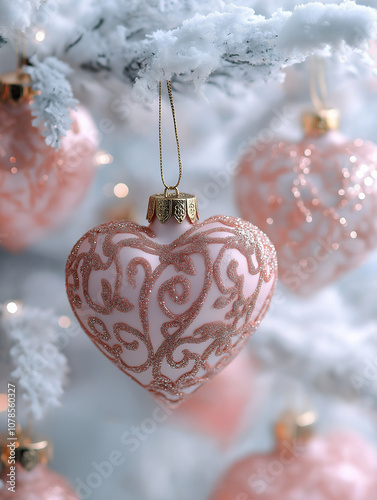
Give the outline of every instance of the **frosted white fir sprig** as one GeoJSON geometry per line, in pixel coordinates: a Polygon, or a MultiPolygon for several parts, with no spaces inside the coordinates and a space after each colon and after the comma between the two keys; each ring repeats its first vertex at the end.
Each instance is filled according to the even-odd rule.
{"type": "Polygon", "coordinates": [[[309,56],[320,50],[338,51],[365,48],[366,41],[377,37],[377,10],[348,1],[339,5],[316,2],[296,6],[291,13],[279,9],[269,19],[255,14],[252,9],[245,7],[228,6],[223,12],[216,12],[206,15],[196,15],[191,19],[183,22],[180,27],[166,32],[158,31],[150,36],[150,51],[153,55],[139,72],[135,87],[138,95],[147,98],[156,95],[156,82],[178,75],[179,79],[192,82],[198,91],[203,83],[209,79],[213,80],[236,79],[250,82],[283,78],[282,69],[305,60],[309,56]]]}
{"type": "Polygon", "coordinates": [[[226,82],[232,79],[247,83],[283,77],[282,69],[303,61],[310,55],[320,50],[337,51],[366,48],[366,41],[377,37],[377,10],[350,0],[338,3],[311,2],[296,6],[290,10],[277,9],[271,16],[258,15],[252,8],[253,1],[243,1],[241,6],[228,1],[213,0],[201,3],[190,0],[183,2],[149,0],[124,2],[117,0],[110,0],[104,4],[90,3],[74,21],[74,28],[66,31],[59,43],[54,36],[54,30],[62,33],[54,23],[63,22],[57,18],[51,18],[46,28],[49,41],[39,48],[41,55],[46,53],[50,44],[56,56],[65,61],[73,68],[92,72],[99,80],[110,73],[131,84],[136,81],[135,94],[138,99],[151,101],[156,95],[158,80],[176,78],[193,84],[197,90],[209,79],[226,89],[226,82]]]}
{"type": "Polygon", "coordinates": [[[11,34],[12,30],[24,30],[30,26],[33,15],[41,4],[42,0],[0,0],[0,34],[5,37],[7,37],[11,34]]]}
{"type": "Polygon", "coordinates": [[[352,308],[347,308],[339,292],[335,289],[326,289],[309,300],[290,296],[288,301],[280,289],[279,304],[264,320],[260,328],[260,334],[254,337],[252,346],[253,352],[262,362],[264,367],[272,371],[279,367],[280,372],[295,378],[299,374],[300,381],[311,389],[345,398],[363,400],[377,408],[377,351],[376,322],[369,320],[362,323],[352,308]]]}
{"type": "MultiPolygon", "coordinates": [[[[290,10],[281,10],[279,2],[268,2],[277,10],[266,17],[257,13],[251,8],[259,2],[251,0],[236,1],[222,0],[209,0],[203,3],[196,0],[141,0],[97,2],[93,0],[66,0],[54,6],[54,15],[48,10],[49,2],[42,2],[39,12],[31,19],[31,25],[38,25],[38,18],[44,18],[43,26],[46,36],[43,43],[33,47],[38,58],[33,58],[34,67],[29,70],[35,88],[40,91],[33,104],[36,124],[44,125],[47,143],[58,149],[62,137],[70,127],[69,108],[75,105],[71,87],[67,78],[70,68],[80,71],[81,83],[85,74],[100,81],[106,81],[108,75],[112,74],[130,86],[134,85],[134,97],[140,101],[151,101],[156,97],[158,81],[165,79],[177,79],[193,84],[200,94],[204,82],[209,81],[226,90],[232,80],[246,83],[284,79],[283,69],[301,62],[318,51],[329,53],[348,53],[353,50],[364,51],[368,40],[377,39],[377,9],[348,0],[335,2],[313,2],[297,5],[293,2],[282,3],[290,10]]],[[[12,26],[21,19],[21,5],[31,3],[26,12],[35,9],[39,0],[7,2],[0,0],[3,7],[15,4],[10,21],[4,24],[12,26]]]]}
{"type": "Polygon", "coordinates": [[[29,415],[37,419],[41,419],[49,409],[60,405],[60,401],[63,394],[68,368],[67,359],[58,348],[58,318],[51,312],[35,308],[22,307],[16,314],[9,314],[3,306],[3,311],[0,317],[1,328],[8,338],[9,356],[12,368],[10,374],[11,380],[17,381],[19,411],[24,415],[29,415]]]}
{"type": "Polygon", "coordinates": [[[35,56],[31,58],[32,66],[26,66],[23,70],[31,76],[33,90],[38,91],[31,105],[32,115],[34,116],[33,125],[38,126],[42,125],[46,143],[57,150],[60,146],[62,137],[65,136],[70,127],[73,120],[70,115],[70,110],[76,108],[78,100],[74,98],[72,88],[67,76],[71,71],[69,66],[55,57],[48,57],[41,61],[35,56]]]}

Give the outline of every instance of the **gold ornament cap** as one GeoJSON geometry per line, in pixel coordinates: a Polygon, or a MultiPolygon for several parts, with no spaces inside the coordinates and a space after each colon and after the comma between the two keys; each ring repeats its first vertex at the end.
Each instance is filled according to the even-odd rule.
{"type": "Polygon", "coordinates": [[[313,411],[308,411],[300,413],[292,411],[286,411],[280,418],[275,427],[275,436],[279,444],[280,443],[286,441],[293,443],[299,442],[305,444],[313,437],[315,425],[317,421],[317,414],[313,411]]]}
{"type": "Polygon", "coordinates": [[[304,112],[302,116],[302,124],[306,135],[321,135],[326,133],[330,131],[338,130],[340,122],[340,114],[338,109],[334,108],[328,108],[330,109],[313,110],[304,112]]]}
{"type": "Polygon", "coordinates": [[[11,102],[16,104],[23,101],[28,100],[34,96],[36,92],[32,90],[30,77],[27,73],[23,73],[12,72],[0,75],[0,100],[3,102],[11,102]]]}
{"type": "Polygon", "coordinates": [[[172,216],[178,223],[182,223],[185,219],[187,217],[192,224],[199,219],[197,200],[195,195],[184,193],[179,193],[178,189],[174,188],[174,194],[169,194],[167,188],[163,194],[155,194],[149,197],[148,209],[146,219],[151,223],[155,216],[157,217],[159,221],[163,224],[172,216]]]}
{"type": "Polygon", "coordinates": [[[1,455],[1,463],[4,468],[8,468],[11,463],[13,458],[17,464],[18,462],[25,470],[30,471],[38,464],[47,464],[52,460],[53,452],[53,448],[49,441],[46,439],[36,441],[30,438],[22,436],[22,437],[14,441],[8,440],[7,443],[2,446],[1,455]]]}

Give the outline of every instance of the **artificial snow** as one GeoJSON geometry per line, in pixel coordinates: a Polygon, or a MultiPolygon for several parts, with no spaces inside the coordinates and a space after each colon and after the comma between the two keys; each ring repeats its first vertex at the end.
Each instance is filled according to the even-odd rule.
{"type": "Polygon", "coordinates": [[[64,392],[63,388],[68,370],[68,364],[65,356],[59,349],[59,330],[58,319],[53,313],[36,308],[22,307],[21,311],[11,314],[7,312],[4,305],[1,320],[1,328],[8,338],[9,354],[12,365],[8,378],[17,383],[18,417],[27,415],[39,420],[44,416],[49,409],[60,405],[60,400],[64,392]]]}
{"type": "Polygon", "coordinates": [[[73,120],[70,115],[70,110],[75,109],[78,102],[74,97],[71,86],[66,77],[71,71],[68,65],[59,60],[54,57],[48,57],[41,63],[35,55],[31,60],[32,65],[24,68],[25,72],[29,74],[32,80],[32,88],[37,92],[31,105],[32,114],[35,118],[32,122],[34,126],[42,126],[44,130],[43,134],[46,138],[46,143],[57,150],[60,146],[62,136],[65,136],[73,120]]]}
{"type": "Polygon", "coordinates": [[[375,9],[348,1],[338,4],[314,2],[291,6],[292,10],[277,9],[267,18],[255,12],[250,1],[240,6],[224,1],[199,2],[192,0],[183,2],[150,0],[126,2],[113,0],[103,5],[83,0],[74,3],[75,13],[74,18],[65,1],[61,17],[47,16],[45,25],[46,39],[41,45],[35,44],[35,49],[40,58],[37,70],[29,70],[35,86],[42,92],[34,102],[37,123],[44,122],[47,143],[57,148],[67,129],[71,98],[66,77],[68,72],[67,66],[59,66],[57,59],[62,60],[74,70],[91,74],[106,85],[108,76],[112,74],[128,85],[134,85],[133,96],[136,101],[152,101],[157,95],[158,81],[172,79],[191,83],[199,94],[203,94],[203,84],[209,81],[227,90],[232,79],[242,81],[247,87],[252,82],[282,80],[284,69],[297,63],[318,52],[328,55],[335,51],[348,54],[350,50],[364,49],[368,40],[377,38],[377,13],[375,9]],[[56,104],[50,104],[56,84],[61,91],[56,104]],[[50,48],[56,59],[43,61],[50,48]],[[62,30],[57,21],[66,28],[62,30]]]}

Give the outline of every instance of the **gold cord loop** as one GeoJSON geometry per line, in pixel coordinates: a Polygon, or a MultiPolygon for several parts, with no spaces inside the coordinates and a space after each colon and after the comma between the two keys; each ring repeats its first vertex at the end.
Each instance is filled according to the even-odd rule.
{"type": "Polygon", "coordinates": [[[178,179],[175,185],[171,186],[167,185],[164,179],[163,167],[162,150],[162,135],[161,128],[162,114],[161,109],[162,101],[162,97],[161,80],[159,83],[159,139],[160,161],[160,167],[161,179],[165,189],[164,194],[166,198],[168,191],[175,191],[177,195],[179,194],[178,187],[180,183],[182,175],[182,164],[181,160],[180,149],[177,126],[176,119],[173,97],[171,83],[168,79],[167,84],[168,93],[171,107],[177,148],[179,170],[179,174],[178,179]]]}
{"type": "Polygon", "coordinates": [[[15,50],[17,61],[17,74],[20,78],[22,74],[22,68],[26,65],[27,61],[26,52],[26,42],[25,33],[18,30],[15,33],[14,38],[15,50]]]}
{"type": "Polygon", "coordinates": [[[310,60],[309,65],[309,87],[311,100],[314,107],[317,112],[321,110],[326,109],[327,91],[326,79],[325,74],[325,70],[323,58],[317,56],[313,56],[310,60]]]}
{"type": "Polygon", "coordinates": [[[302,116],[302,123],[306,135],[315,135],[322,134],[339,129],[339,111],[334,108],[328,108],[326,104],[327,96],[327,88],[324,62],[323,58],[314,55],[309,62],[309,90],[312,103],[314,110],[304,112],[302,116]]]}

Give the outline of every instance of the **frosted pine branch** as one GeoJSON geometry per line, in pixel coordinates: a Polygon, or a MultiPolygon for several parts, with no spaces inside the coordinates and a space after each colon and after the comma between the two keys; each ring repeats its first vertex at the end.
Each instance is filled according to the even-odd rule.
{"type": "Polygon", "coordinates": [[[11,35],[12,31],[16,29],[23,31],[30,26],[32,17],[34,13],[39,7],[42,0],[0,0],[0,34],[6,38],[11,35]]]}
{"type": "Polygon", "coordinates": [[[70,126],[69,108],[75,105],[71,88],[66,77],[70,70],[60,62],[64,61],[72,68],[99,80],[104,79],[111,73],[130,86],[134,85],[134,96],[141,101],[151,101],[156,97],[158,80],[175,79],[193,84],[198,92],[202,92],[202,86],[207,80],[227,90],[233,80],[242,81],[247,85],[252,82],[284,79],[283,69],[303,61],[309,56],[319,51],[348,53],[352,50],[364,50],[367,41],[377,37],[377,9],[360,5],[350,0],[337,4],[314,2],[296,6],[291,11],[279,9],[269,17],[258,15],[250,6],[257,2],[244,0],[245,6],[236,6],[225,0],[209,0],[205,2],[194,0],[146,0],[136,1],[110,0],[104,3],[76,0],[67,5],[66,0],[55,15],[48,14],[48,1],[42,4],[38,16],[45,18],[46,41],[35,47],[39,59],[33,58],[35,67],[30,69],[34,87],[40,91],[33,104],[36,124],[44,124],[47,142],[57,148],[61,138],[70,126]]]}
{"type": "Polygon", "coordinates": [[[53,146],[56,150],[60,147],[62,135],[63,137],[70,128],[72,121],[70,114],[70,109],[74,109],[78,102],[74,97],[70,83],[66,77],[71,71],[68,65],[54,57],[47,57],[44,61],[40,62],[36,56],[31,59],[33,66],[26,67],[25,70],[31,77],[33,90],[38,91],[31,106],[33,117],[34,115],[33,125],[37,126],[42,125],[44,130],[43,134],[46,138],[46,144],[53,146]]]}
{"type": "Polygon", "coordinates": [[[297,378],[297,373],[302,383],[319,392],[329,393],[347,399],[367,399],[375,408],[377,404],[377,385],[371,383],[365,375],[365,370],[370,360],[376,359],[377,347],[376,333],[377,327],[375,321],[367,321],[363,323],[356,319],[352,308],[347,308],[340,295],[336,290],[329,289],[322,292],[311,299],[301,299],[290,296],[282,308],[284,296],[280,290],[279,306],[265,318],[260,328],[260,333],[252,339],[252,353],[261,359],[265,367],[273,372],[277,366],[280,372],[297,378]],[[297,311],[299,311],[304,321],[297,321],[297,311]]]}
{"type": "Polygon", "coordinates": [[[302,61],[308,56],[322,49],[341,50],[346,47],[362,48],[368,39],[375,38],[377,33],[377,11],[371,8],[358,6],[352,1],[339,5],[324,5],[318,2],[296,7],[292,13],[279,10],[269,19],[255,15],[251,8],[239,7],[229,7],[227,12],[209,14],[205,16],[197,15],[192,19],[183,23],[181,27],[168,32],[157,32],[151,36],[151,50],[154,54],[140,72],[136,84],[136,90],[146,97],[152,92],[156,94],[156,82],[161,79],[169,79],[176,75],[182,80],[191,81],[197,89],[214,73],[213,78],[218,74],[241,78],[248,82],[267,80],[281,76],[281,69],[302,61]]]}
{"type": "Polygon", "coordinates": [[[24,307],[21,312],[15,315],[4,313],[1,323],[2,328],[7,336],[10,349],[9,354],[13,368],[10,374],[13,380],[17,381],[19,402],[21,413],[28,414],[37,419],[41,419],[49,408],[58,406],[64,391],[63,387],[68,370],[67,358],[59,351],[57,344],[58,318],[50,312],[37,309],[24,307]]]}
{"type": "Polygon", "coordinates": [[[232,79],[242,80],[247,83],[262,80],[266,81],[282,77],[281,71],[286,67],[302,61],[310,55],[320,50],[338,51],[363,48],[367,40],[377,37],[377,10],[359,5],[352,1],[336,4],[315,2],[297,6],[291,11],[278,10],[268,18],[256,14],[252,8],[245,6],[235,6],[228,2],[217,0],[199,3],[192,0],[183,2],[149,0],[125,2],[111,0],[104,5],[86,9],[84,14],[76,19],[76,26],[59,45],[54,43],[56,55],[75,67],[96,73],[98,77],[111,72],[132,84],[136,81],[135,94],[141,99],[151,100],[156,95],[157,83],[160,79],[176,77],[180,80],[193,83],[198,91],[208,79],[219,82],[232,79]]]}
{"type": "Polygon", "coordinates": [[[366,41],[377,38],[377,9],[358,5],[353,1],[346,1],[340,5],[330,4],[324,4],[317,2],[296,6],[280,33],[278,44],[282,50],[292,56],[296,53],[305,57],[320,49],[330,48],[334,51],[341,51],[347,46],[351,48],[365,48],[366,41]]]}

